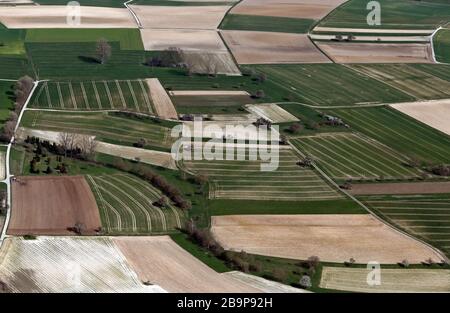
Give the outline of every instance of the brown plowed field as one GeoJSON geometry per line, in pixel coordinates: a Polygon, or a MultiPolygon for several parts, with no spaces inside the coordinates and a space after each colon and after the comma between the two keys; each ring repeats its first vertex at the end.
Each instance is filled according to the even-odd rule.
{"type": "Polygon", "coordinates": [[[356,184],[352,186],[350,193],[356,195],[372,195],[405,194],[427,194],[446,193],[450,193],[450,182],[421,182],[419,183],[387,183],[365,184],[356,184]]]}
{"type": "Polygon", "coordinates": [[[240,64],[265,64],[288,63],[332,63],[327,57],[317,49],[307,36],[303,34],[293,34],[273,32],[241,31],[221,31],[224,39],[230,49],[236,60],[240,64]]]}
{"type": "Polygon", "coordinates": [[[325,16],[335,8],[347,0],[321,0],[319,4],[317,0],[285,0],[281,1],[277,0],[244,0],[231,10],[231,14],[257,15],[262,16],[269,16],[286,17],[297,18],[320,19],[325,16]]]}
{"type": "Polygon", "coordinates": [[[99,213],[94,196],[83,176],[56,176],[34,177],[18,177],[12,181],[12,210],[11,219],[8,230],[8,234],[15,235],[35,234],[38,235],[60,235],[75,234],[67,228],[73,227],[76,223],[80,223],[84,224],[86,229],[84,233],[89,234],[93,234],[101,225],[99,213]]]}

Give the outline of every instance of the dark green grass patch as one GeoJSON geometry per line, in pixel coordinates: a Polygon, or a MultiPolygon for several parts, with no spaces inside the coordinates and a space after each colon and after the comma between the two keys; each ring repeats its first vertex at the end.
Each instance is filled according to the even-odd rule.
{"type": "Polygon", "coordinates": [[[14,56],[10,55],[6,56],[0,55],[0,78],[9,79],[17,79],[25,75],[28,75],[34,77],[34,74],[31,65],[27,59],[21,56],[14,55],[14,56]]]}
{"type": "Polygon", "coordinates": [[[450,163],[450,137],[395,110],[387,107],[379,107],[376,108],[342,109],[336,110],[332,110],[331,114],[339,116],[341,118],[354,129],[371,137],[402,153],[407,157],[421,160],[430,163],[450,163]]]}
{"type": "Polygon", "coordinates": [[[366,7],[369,1],[363,0],[351,0],[339,7],[322,21],[318,26],[325,27],[357,28],[400,29],[435,29],[440,25],[444,25],[450,21],[450,4],[447,0],[431,1],[397,0],[379,0],[381,7],[381,25],[377,26],[369,26],[367,23],[367,16],[370,12],[366,7]]]}
{"type": "Polygon", "coordinates": [[[445,63],[450,63],[450,29],[443,29],[438,31],[433,40],[434,48],[437,61],[445,63]]]}
{"type": "Polygon", "coordinates": [[[219,199],[221,200],[213,200],[209,201],[209,204],[211,215],[234,215],[239,214],[243,215],[260,214],[366,214],[367,212],[356,203],[350,200],[305,201],[273,201],[239,200],[219,199]]]}
{"type": "Polygon", "coordinates": [[[253,67],[258,71],[265,73],[269,81],[285,91],[285,96],[298,97],[301,102],[319,106],[341,106],[372,102],[378,102],[382,103],[397,102],[412,100],[413,98],[381,82],[352,70],[344,66],[337,64],[307,64],[302,65],[257,65],[253,67]]]}
{"type": "Polygon", "coordinates": [[[239,30],[262,31],[276,32],[295,33],[307,33],[313,25],[315,21],[311,19],[292,18],[265,16],[248,15],[234,14],[226,15],[219,28],[226,30],[239,30]]]}
{"type": "Polygon", "coordinates": [[[23,40],[25,35],[25,30],[17,29],[4,29],[0,28],[0,55],[25,55],[25,49],[23,40]]]}
{"type": "Polygon", "coordinates": [[[6,81],[0,81],[0,128],[1,128],[8,118],[10,113],[14,108],[14,98],[15,100],[13,86],[14,88],[14,82],[6,81]]]}
{"type": "Polygon", "coordinates": [[[95,42],[101,38],[103,38],[110,42],[120,42],[120,50],[142,50],[144,49],[140,33],[138,29],[27,29],[25,40],[28,43],[78,43],[95,42]]]}

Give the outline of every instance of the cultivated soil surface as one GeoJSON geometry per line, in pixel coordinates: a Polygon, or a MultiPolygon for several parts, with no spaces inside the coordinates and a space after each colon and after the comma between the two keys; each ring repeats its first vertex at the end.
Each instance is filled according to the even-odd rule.
{"type": "Polygon", "coordinates": [[[250,112],[255,114],[260,117],[264,118],[273,122],[274,123],[280,123],[287,122],[298,121],[298,118],[293,115],[282,108],[275,104],[256,104],[252,105],[246,105],[246,109],[250,112]]]}
{"type": "Polygon", "coordinates": [[[8,230],[8,234],[15,235],[35,234],[40,235],[60,235],[75,234],[70,229],[77,223],[82,223],[86,230],[82,233],[91,234],[95,234],[95,231],[101,227],[101,223],[99,213],[94,196],[88,184],[85,180],[83,176],[44,176],[46,177],[32,176],[24,177],[18,176],[12,182],[12,210],[11,219],[8,230]]]}
{"type": "Polygon", "coordinates": [[[352,185],[352,189],[350,191],[351,194],[358,195],[372,195],[405,194],[429,194],[446,193],[450,193],[450,182],[420,182],[418,183],[387,183],[365,184],[356,184],[352,185]]]}
{"type": "Polygon", "coordinates": [[[367,278],[371,270],[363,268],[323,267],[320,287],[338,290],[343,290],[353,292],[367,292],[371,293],[376,292],[399,293],[422,292],[450,292],[450,270],[416,269],[381,269],[381,285],[370,286],[367,282],[367,278]]]}
{"type": "Polygon", "coordinates": [[[397,44],[367,43],[316,43],[320,49],[330,57],[335,63],[433,63],[431,44],[397,44]]]}
{"type": "Polygon", "coordinates": [[[113,8],[86,6],[80,6],[80,13],[81,15],[80,24],[75,26],[67,23],[67,14],[68,10],[66,6],[49,5],[31,6],[24,6],[20,6],[2,7],[0,11],[0,22],[9,28],[100,28],[137,28],[137,25],[130,12],[125,8],[113,8]]]}
{"type": "Polygon", "coordinates": [[[302,34],[294,34],[271,32],[239,31],[221,31],[224,39],[234,56],[236,60],[239,64],[262,64],[285,63],[330,63],[331,61],[317,49],[307,36],[302,34]]]}
{"type": "Polygon", "coordinates": [[[156,112],[158,116],[164,119],[179,119],[175,108],[170,98],[158,79],[152,78],[150,79],[146,79],[150,92],[150,97],[154,105],[156,112]]]}
{"type": "Polygon", "coordinates": [[[239,251],[243,250],[249,253],[304,260],[313,255],[317,256],[323,261],[343,263],[353,257],[358,264],[373,261],[381,263],[396,263],[406,259],[411,263],[419,263],[429,258],[440,261],[441,257],[428,247],[393,230],[370,215],[319,215],[244,215],[212,217],[212,231],[215,237],[225,249],[239,251]]]}
{"type": "Polygon", "coordinates": [[[405,114],[446,134],[450,136],[450,99],[444,99],[442,100],[437,100],[425,101],[409,103],[401,103],[395,104],[389,105],[399,111],[405,114]]]}
{"type": "Polygon", "coordinates": [[[160,286],[169,292],[195,292],[199,293],[226,292],[261,292],[259,289],[251,287],[229,276],[223,276],[213,270],[180,247],[167,236],[153,237],[117,237],[113,239],[133,269],[138,275],[140,280],[144,282],[149,282],[160,286]]]}
{"type": "Polygon", "coordinates": [[[157,6],[135,5],[130,5],[131,9],[135,12],[144,28],[165,29],[217,29],[224,16],[230,7],[228,6],[157,6]]]}
{"type": "Polygon", "coordinates": [[[283,0],[282,2],[278,0],[244,0],[231,10],[231,14],[238,14],[253,15],[268,16],[287,17],[296,18],[319,19],[324,17],[336,7],[346,0],[322,0],[319,4],[317,0],[283,0]]]}

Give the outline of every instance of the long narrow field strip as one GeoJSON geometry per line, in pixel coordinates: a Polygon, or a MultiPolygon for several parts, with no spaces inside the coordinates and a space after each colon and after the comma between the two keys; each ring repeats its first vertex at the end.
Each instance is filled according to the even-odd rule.
{"type": "Polygon", "coordinates": [[[95,195],[100,211],[103,225],[108,233],[149,233],[154,234],[171,232],[178,228],[180,228],[184,220],[184,213],[169,203],[166,207],[160,208],[152,204],[163,196],[158,190],[146,182],[134,176],[126,174],[113,174],[115,175],[88,176],[88,181],[95,195]]]}
{"type": "Polygon", "coordinates": [[[148,88],[150,91],[149,95],[154,105],[155,113],[160,117],[166,119],[179,119],[175,108],[169,96],[164,88],[158,79],[147,79],[146,81],[148,88]]]}
{"type": "Polygon", "coordinates": [[[298,96],[303,102],[319,106],[331,106],[350,105],[369,102],[374,103],[386,103],[399,102],[413,100],[414,98],[382,82],[359,73],[339,64],[304,64],[302,65],[254,65],[255,69],[266,74],[269,80],[280,88],[284,89],[287,94],[292,94],[298,96]]]}
{"type": "Polygon", "coordinates": [[[350,192],[354,195],[391,195],[398,194],[402,195],[411,194],[409,195],[418,194],[431,194],[446,193],[450,193],[450,181],[440,181],[438,182],[425,182],[403,183],[392,183],[354,184],[350,192]]]}
{"type": "Polygon", "coordinates": [[[323,134],[315,136],[305,136],[292,140],[295,146],[306,152],[310,156],[325,170],[335,179],[357,179],[361,178],[366,179],[374,178],[391,179],[406,179],[420,176],[420,171],[407,166],[407,159],[391,149],[372,139],[366,138],[358,134],[344,133],[333,133],[331,134],[323,134]]]}
{"type": "Polygon", "coordinates": [[[450,292],[450,271],[437,269],[381,269],[381,284],[372,286],[367,283],[367,278],[371,270],[364,268],[323,267],[320,285],[321,288],[354,292],[364,292],[371,293],[375,292],[394,293],[423,292],[450,292]]]}
{"type": "Polygon", "coordinates": [[[428,242],[450,256],[450,193],[446,194],[424,195],[367,196],[361,196],[360,199],[389,221],[397,225],[411,234],[428,242]]]}
{"type": "Polygon", "coordinates": [[[252,113],[253,113],[260,117],[264,118],[273,122],[274,123],[282,123],[287,122],[298,121],[298,118],[293,115],[277,105],[272,103],[267,104],[252,104],[246,105],[246,109],[252,113]]]}
{"type": "MultiPolygon", "coordinates": [[[[293,150],[287,149],[280,149],[279,154],[279,165],[277,169],[273,171],[261,171],[261,164],[266,163],[260,160],[254,161],[249,161],[247,157],[245,161],[222,161],[218,160],[208,161],[204,160],[200,161],[193,160],[189,161],[183,161],[183,165],[195,173],[206,175],[211,180],[210,198],[221,199],[271,200],[316,200],[337,199],[342,197],[338,192],[322,180],[320,176],[312,170],[307,168],[303,168],[296,164],[300,160],[293,150]]],[[[245,153],[250,152],[247,149],[245,153]]]]}
{"type": "Polygon", "coordinates": [[[337,115],[353,128],[362,133],[367,135],[392,148],[408,157],[414,157],[426,161],[436,163],[450,163],[450,137],[449,137],[438,131],[388,107],[381,107],[377,108],[345,109],[333,110],[331,114],[337,115]]]}
{"type": "Polygon", "coordinates": [[[115,80],[113,81],[56,82],[43,82],[38,89],[30,103],[30,107],[39,108],[65,109],[76,110],[120,110],[133,111],[150,114],[154,114],[153,104],[149,97],[150,92],[147,84],[143,84],[141,80],[115,80]]]}
{"type": "MultiPolygon", "coordinates": [[[[351,67],[357,71],[385,83],[414,97],[419,100],[450,98],[450,81],[431,74],[431,73],[422,70],[415,65],[399,64],[379,64],[375,65],[352,65],[351,67]]],[[[438,67],[441,65],[430,65],[429,66],[438,67]]]]}
{"type": "Polygon", "coordinates": [[[117,144],[131,146],[141,139],[145,140],[144,148],[153,147],[164,149],[170,149],[172,143],[172,139],[169,135],[170,129],[162,126],[152,121],[132,119],[111,113],[103,112],[82,112],[78,113],[58,111],[42,111],[34,110],[25,112],[21,125],[25,127],[40,130],[47,130],[57,132],[65,132],[83,134],[95,136],[97,140],[117,144]]]}
{"type": "Polygon", "coordinates": [[[0,180],[4,180],[6,176],[6,163],[5,161],[6,155],[2,150],[0,153],[0,180]]]}

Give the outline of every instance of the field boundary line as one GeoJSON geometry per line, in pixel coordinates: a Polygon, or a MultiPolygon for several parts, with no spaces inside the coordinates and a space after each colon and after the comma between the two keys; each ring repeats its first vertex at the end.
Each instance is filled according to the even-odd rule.
{"type": "Polygon", "coordinates": [[[56,82],[58,95],[59,95],[60,104],[60,108],[64,109],[65,106],[64,103],[61,90],[60,85],[60,83],[58,82],[56,82]]]}
{"type": "Polygon", "coordinates": [[[45,89],[48,102],[50,108],[53,108],[52,103],[52,102],[49,91],[48,83],[46,81],[45,83],[45,89]]]}
{"type": "Polygon", "coordinates": [[[130,81],[128,79],[127,82],[128,87],[130,90],[133,100],[134,103],[137,111],[140,112],[140,110],[138,102],[132,86],[130,81]]]}
{"type": "Polygon", "coordinates": [[[121,87],[118,80],[115,80],[115,83],[118,90],[119,96],[121,100],[123,108],[126,109],[127,107],[127,105],[125,101],[121,87]]]}
{"type": "Polygon", "coordinates": [[[447,64],[449,63],[445,63],[437,61],[435,53],[434,44],[434,38],[439,31],[439,30],[444,29],[442,26],[438,26],[440,27],[438,28],[431,34],[430,39],[431,48],[433,61],[437,64],[447,64]]]}
{"type": "Polygon", "coordinates": [[[84,83],[82,82],[80,82],[80,87],[82,91],[84,101],[86,105],[86,107],[89,111],[90,109],[90,107],[86,92],[84,87],[84,83]]]}
{"type": "Polygon", "coordinates": [[[149,100],[147,89],[146,91],[143,83],[142,80],[138,80],[140,86],[142,91],[143,96],[147,106],[149,113],[154,113],[154,111],[150,102],[150,98],[149,100]]]}
{"type": "Polygon", "coordinates": [[[111,108],[115,108],[113,100],[111,94],[108,84],[106,81],[103,81],[104,87],[106,91],[108,98],[109,99],[111,108]]]}
{"type": "Polygon", "coordinates": [[[91,82],[93,87],[96,98],[98,105],[99,109],[102,109],[102,105],[100,99],[96,85],[97,84],[93,81],[91,82]]]}
{"type": "Polygon", "coordinates": [[[73,87],[71,82],[68,83],[70,93],[71,95],[72,102],[73,104],[73,108],[76,110],[78,108],[77,104],[73,90],[73,87]]]}
{"type": "MultiPolygon", "coordinates": [[[[397,233],[402,235],[407,238],[414,240],[429,248],[442,258],[444,260],[448,262],[449,260],[445,254],[441,251],[430,244],[423,240],[413,236],[402,230],[398,228],[376,214],[367,206],[363,203],[354,196],[345,190],[341,189],[335,181],[333,180],[323,171],[318,166],[313,160],[311,165],[330,183],[342,193],[355,202],[361,207],[365,209],[366,211],[383,224],[387,226],[397,233]]],[[[292,147],[300,156],[305,157],[303,153],[288,141],[288,144],[292,146],[292,147]]]]}

